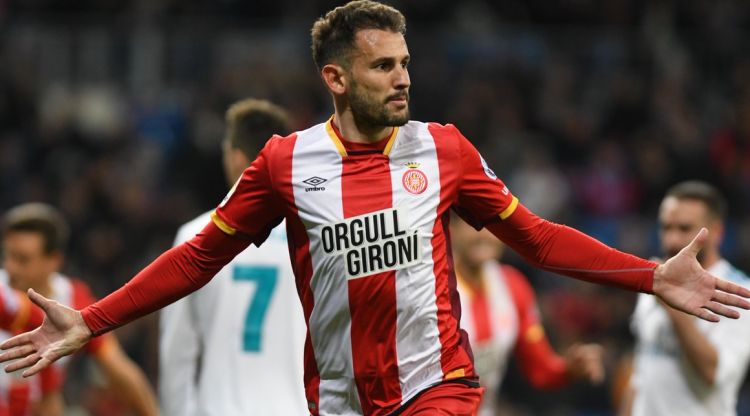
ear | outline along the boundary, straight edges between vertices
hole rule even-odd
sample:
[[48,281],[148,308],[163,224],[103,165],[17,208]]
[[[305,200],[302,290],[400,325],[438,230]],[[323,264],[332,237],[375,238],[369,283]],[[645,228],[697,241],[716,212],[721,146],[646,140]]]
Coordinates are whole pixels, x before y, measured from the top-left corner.
[[346,72],[341,66],[334,64],[327,64],[322,68],[321,73],[323,80],[330,91],[335,95],[343,95],[346,91],[348,81]]
[[228,150],[229,176],[230,174],[231,178],[230,182],[234,183],[242,174],[250,165],[252,161],[248,157],[243,151],[237,148],[232,148]]

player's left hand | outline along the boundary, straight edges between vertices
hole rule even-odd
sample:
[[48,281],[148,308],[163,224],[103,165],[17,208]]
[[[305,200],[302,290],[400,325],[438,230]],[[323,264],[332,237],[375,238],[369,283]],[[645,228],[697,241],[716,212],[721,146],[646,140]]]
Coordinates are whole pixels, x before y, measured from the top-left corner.
[[739,318],[739,312],[726,306],[739,307],[745,309],[750,309],[750,302],[744,298],[750,298],[750,290],[741,286],[716,277],[712,275],[703,269],[697,259],[697,255],[702,248],[708,234],[708,229],[702,228],[689,245],[684,248],[676,255],[657,267],[654,273],[653,284],[653,293],[669,306],[708,321],[719,322],[719,315],[735,319]]
[[585,380],[593,384],[600,384],[604,379],[603,348],[598,344],[575,344],[567,349],[564,357],[566,362],[568,377],[572,380]]

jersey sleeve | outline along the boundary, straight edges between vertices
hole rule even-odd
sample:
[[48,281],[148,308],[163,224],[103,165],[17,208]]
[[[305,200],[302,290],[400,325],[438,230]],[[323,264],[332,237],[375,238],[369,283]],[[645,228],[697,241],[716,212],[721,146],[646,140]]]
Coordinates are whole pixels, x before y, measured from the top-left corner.
[[0,285],[0,329],[13,333],[28,331],[40,326],[44,318],[44,314],[38,307],[34,306],[25,294],[19,291],[14,290],[4,283]]
[[545,220],[533,214],[521,204],[516,204],[512,214],[504,218],[498,216],[485,224],[486,228],[522,256],[529,263],[546,270],[587,281],[639,292],[652,293],[653,276],[657,263],[619,251],[604,244],[591,237],[572,228]]
[[[82,281],[73,278],[72,284],[73,296],[73,307],[78,310],[82,309],[96,302],[96,299],[88,286]],[[109,334],[105,334],[104,336],[92,338],[90,342],[85,346],[83,351],[88,354],[94,355],[99,353],[102,349],[106,347],[107,342],[110,342],[113,335]]]
[[533,290],[524,276],[516,269],[510,266],[502,266],[502,275],[505,280],[518,315],[518,334],[514,352],[522,372],[534,387],[546,390],[560,388],[568,383],[567,368],[564,359],[554,352],[546,336],[540,321],[538,308]]
[[518,204],[518,199],[512,195],[507,186],[497,176],[477,150],[454,126],[445,126],[452,129],[458,140],[458,148],[460,172],[460,181],[458,192],[457,202],[454,207],[461,217],[474,227],[480,229],[487,221],[496,217],[505,218],[511,215]]
[[160,256],[122,287],[101,300],[87,307],[81,311],[83,319],[94,335],[102,334],[163,307],[183,297],[205,285],[227,263],[248,246],[249,240],[231,237],[213,223],[208,223],[204,229],[190,240],[173,248]]
[[56,365],[51,365],[44,369],[39,374],[39,380],[41,392],[44,395],[61,390],[64,379],[64,369]]
[[283,208],[279,198],[272,185],[271,172],[272,160],[276,141],[281,138],[272,138],[266,145],[252,164],[244,172],[211,216],[212,220],[218,228],[230,235],[246,238],[255,244],[260,245],[267,237],[272,229],[281,221]]

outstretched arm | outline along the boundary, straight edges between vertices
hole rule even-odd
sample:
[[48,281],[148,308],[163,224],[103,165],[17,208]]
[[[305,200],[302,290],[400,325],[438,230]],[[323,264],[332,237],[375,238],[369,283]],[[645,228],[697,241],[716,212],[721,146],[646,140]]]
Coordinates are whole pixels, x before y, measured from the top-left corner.
[[30,299],[45,312],[44,324],[35,330],[12,338],[0,344],[0,348],[8,350],[0,355],[0,362],[19,359],[5,368],[8,372],[30,367],[22,374],[27,377],[36,373],[61,357],[73,353],[84,345],[94,336],[108,331],[154,311],[202,287],[227,263],[251,242],[226,234],[210,222],[205,229],[190,241],[163,254],[125,285],[105,298],[78,312],[29,290]]
[[498,218],[485,225],[489,230],[533,264],[550,271],[593,282],[654,294],[670,306],[703,319],[715,322],[719,320],[717,314],[732,318],[738,318],[740,313],[724,305],[750,309],[750,302],[740,297],[750,298],[750,290],[711,275],[702,268],[696,258],[707,235],[707,230],[701,230],[694,240],[677,255],[661,265],[615,250],[588,236],[569,227],[543,220],[519,204],[514,212],[504,219]]

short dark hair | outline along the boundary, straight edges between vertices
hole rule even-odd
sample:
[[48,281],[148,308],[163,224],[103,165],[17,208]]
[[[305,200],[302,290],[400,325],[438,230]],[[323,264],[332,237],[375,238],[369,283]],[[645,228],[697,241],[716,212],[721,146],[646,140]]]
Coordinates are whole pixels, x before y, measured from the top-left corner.
[[312,44],[311,45],[313,58],[318,69],[322,69],[325,65],[335,61],[344,64],[354,46],[354,39],[358,31],[368,29],[377,29],[406,34],[406,23],[403,14],[392,6],[369,0],[356,0],[335,8],[315,22],[311,31]]
[[3,219],[2,231],[4,236],[14,232],[30,232],[37,233],[43,237],[43,249],[45,254],[51,254],[57,252],[63,252],[68,242],[69,236],[69,227],[62,214],[56,209],[49,205],[41,203],[27,203],[15,207],[8,211]]
[[239,148],[251,161],[267,140],[275,134],[284,136],[290,133],[290,126],[288,114],[280,107],[265,100],[249,98],[237,102],[230,106],[225,115],[226,123],[226,134],[225,138],[233,148]]
[[694,180],[681,182],[671,187],[666,193],[665,197],[673,197],[679,200],[687,199],[699,201],[705,204],[711,217],[723,220],[726,219],[728,212],[728,207],[726,199],[718,189],[708,183],[701,181]]

